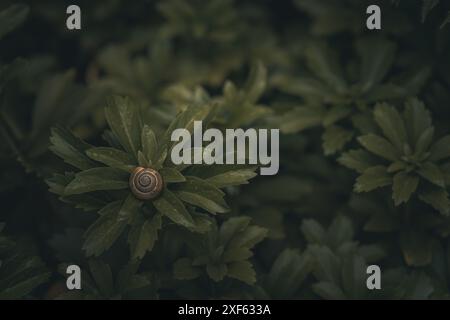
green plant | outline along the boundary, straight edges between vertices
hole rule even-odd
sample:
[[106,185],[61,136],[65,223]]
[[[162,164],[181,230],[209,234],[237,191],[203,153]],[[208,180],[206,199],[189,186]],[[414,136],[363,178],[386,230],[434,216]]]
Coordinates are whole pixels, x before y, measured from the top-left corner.
[[[84,247],[88,256],[99,255],[109,248],[129,225],[128,239],[132,258],[141,258],[152,249],[157,238],[158,230],[163,227],[162,217],[168,218],[171,222],[195,232],[207,232],[210,222],[195,208],[199,208],[211,214],[223,213],[228,210],[223,193],[219,188],[245,183],[254,176],[253,170],[234,167],[209,166],[200,171],[201,178],[197,175],[191,175],[189,165],[173,165],[169,155],[174,144],[169,138],[174,128],[185,128],[192,132],[194,121],[203,120],[207,121],[211,110],[209,106],[197,107],[185,111],[179,114],[162,137],[157,138],[149,124],[142,123],[138,107],[129,99],[115,96],[105,110],[106,118],[111,129],[107,136],[110,147],[93,147],[75,137],[65,129],[53,129],[51,150],[69,164],[81,171],[75,173],[71,172],[47,180],[53,192],[60,195],[62,200],[73,203],[86,210],[99,209],[100,218],[86,231]],[[160,195],[153,199],[143,200],[138,197],[130,185],[133,171],[136,167],[150,168],[159,172],[163,186]]]
[[251,285],[256,282],[256,274],[249,259],[254,254],[250,251],[255,245],[264,239],[267,233],[266,229],[256,226],[249,226],[250,219],[246,217],[241,217],[237,218],[231,218],[222,224],[219,229],[215,224],[205,238],[194,239],[190,245],[193,254],[188,257],[182,258],[177,261],[174,266],[174,274],[177,279],[195,279],[200,275],[204,267],[207,273],[210,278],[217,282],[227,277],[234,278]]
[[[377,124],[382,135],[372,133],[358,137],[358,141],[366,150],[353,150],[342,155],[339,162],[361,173],[355,185],[355,192],[367,192],[383,186],[392,185],[393,192],[392,196],[396,205],[407,202],[413,193],[417,192],[420,199],[429,204],[446,216],[450,211],[450,204],[446,190],[448,171],[448,166],[445,162],[450,156],[450,136],[445,136],[433,142],[434,136],[434,130],[429,113],[421,102],[416,99],[407,101],[402,115],[393,107],[387,104],[377,104],[374,109],[374,119]],[[374,154],[379,158],[373,158]]]
[[41,260],[29,246],[27,241],[17,242],[12,239],[7,237],[1,233],[5,225],[0,223],[0,299],[16,299],[26,297],[34,289],[48,280],[50,273]]
[[[191,0],[129,1],[120,0],[78,1],[82,11],[82,31],[67,31],[64,26],[65,3],[47,0],[25,4],[5,0],[0,3],[0,222],[0,299],[430,299],[448,299],[450,287],[449,259],[450,209],[449,199],[450,155],[448,129],[450,89],[448,2],[434,0],[414,1],[308,0],[274,1]],[[171,162],[171,132],[179,127],[192,131],[194,121],[202,120],[204,128],[280,129],[280,170],[276,176],[256,176],[256,165],[176,165]],[[365,10],[370,3],[381,6],[383,30],[367,31]],[[81,267],[83,291],[66,289],[68,264]],[[367,290],[367,266],[381,267],[381,290]]]

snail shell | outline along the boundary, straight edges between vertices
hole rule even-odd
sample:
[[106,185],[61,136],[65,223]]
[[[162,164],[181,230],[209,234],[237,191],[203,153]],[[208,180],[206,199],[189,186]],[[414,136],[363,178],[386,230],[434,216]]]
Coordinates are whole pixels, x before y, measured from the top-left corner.
[[163,188],[163,180],[160,174],[155,170],[150,168],[136,167],[133,171],[130,177],[129,182],[130,187],[132,192],[137,199],[144,200],[148,200],[156,198],[161,192]]

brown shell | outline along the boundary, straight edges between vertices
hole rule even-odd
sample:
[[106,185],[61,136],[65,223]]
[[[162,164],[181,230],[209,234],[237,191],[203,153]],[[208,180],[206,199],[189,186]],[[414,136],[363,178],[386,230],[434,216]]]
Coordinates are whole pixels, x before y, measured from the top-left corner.
[[132,192],[137,199],[144,200],[148,200],[156,198],[161,192],[164,184],[161,175],[156,170],[149,168],[140,167],[136,167],[133,171],[130,177],[129,182],[130,188]]

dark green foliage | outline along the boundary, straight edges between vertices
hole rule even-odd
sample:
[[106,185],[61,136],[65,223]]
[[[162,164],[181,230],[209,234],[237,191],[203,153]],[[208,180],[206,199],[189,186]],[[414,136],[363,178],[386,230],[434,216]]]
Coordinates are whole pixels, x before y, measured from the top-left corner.
[[[95,259],[90,259],[87,263],[86,268],[82,269],[84,287],[82,291],[77,290],[63,293],[56,298],[61,299],[86,299],[90,300],[97,299],[153,299],[157,298],[157,288],[158,290],[157,280],[150,274],[138,274],[139,262],[133,261],[124,266],[114,274],[109,265],[101,260]],[[65,273],[66,265],[60,265],[61,273]]]
[[[416,99],[412,99],[407,102],[402,115],[394,107],[384,103],[377,104],[374,109],[374,119],[382,136],[372,133],[358,137],[358,141],[365,149],[352,150],[342,155],[339,162],[361,173],[354,187],[356,192],[367,192],[383,186],[392,185],[393,195],[395,206],[410,200],[411,195],[417,191],[421,200],[431,205],[446,216],[450,211],[450,203],[446,189],[446,178],[449,174],[446,162],[450,156],[450,135],[434,140],[434,130],[429,112],[421,102]],[[379,157],[374,159],[373,154]]]
[[26,297],[35,288],[48,280],[50,273],[47,269],[42,261],[30,247],[29,241],[17,242],[3,235],[2,230],[5,224],[0,224],[0,299],[16,299]]
[[387,73],[393,66],[397,49],[395,43],[377,36],[363,36],[354,43],[358,64],[351,60],[345,73],[342,64],[336,52],[328,44],[312,42],[306,46],[304,56],[305,64],[309,72],[300,77],[283,74],[274,78],[274,85],[282,91],[301,97],[305,101],[303,106],[297,107],[283,115],[280,121],[280,129],[286,133],[292,133],[320,125],[324,127],[324,132],[322,136],[324,151],[326,155],[342,150],[355,134],[354,130],[346,129],[343,125],[346,120],[352,122],[353,127],[359,131],[364,132],[370,129],[371,121],[369,114],[372,104],[377,101],[400,99],[410,95],[415,95],[428,77],[429,73],[429,67],[415,67],[414,74],[410,75],[410,80],[397,83],[391,79],[386,79]]
[[312,264],[312,259],[308,253],[301,254],[295,250],[291,249],[285,249],[274,261],[269,273],[262,279],[262,286],[267,294],[267,298],[278,299],[285,299],[293,297],[295,298],[311,270]]
[[249,284],[254,284],[256,281],[256,274],[251,263],[248,259],[253,255],[251,249],[265,238],[267,230],[257,226],[249,226],[250,219],[246,217],[231,218],[222,224],[219,229],[215,224],[205,237],[200,239],[193,239],[189,249],[193,251],[189,257],[178,259],[174,266],[174,274],[176,279],[182,279],[186,280],[198,278],[205,267],[208,277],[217,282],[227,277],[233,278]]
[[27,6],[20,4],[16,5],[12,5],[8,7],[0,12],[0,39],[19,26],[26,18],[29,12],[29,8]]
[[[50,149],[67,163],[82,171],[56,175],[47,181],[52,190],[64,200],[78,204],[87,203],[86,210],[92,209],[91,203],[103,204],[98,212],[100,216],[85,233],[86,240],[83,247],[88,256],[101,254],[111,246],[129,225],[128,239],[132,258],[143,258],[147,250],[151,251],[158,237],[158,232],[162,227],[162,217],[167,218],[172,222],[195,232],[205,233],[211,223],[195,211],[196,207],[212,214],[225,213],[228,209],[223,193],[215,184],[223,187],[229,185],[230,178],[234,180],[232,184],[247,183],[247,177],[253,177],[253,170],[238,166],[222,173],[220,177],[214,173],[214,166],[205,167],[204,179],[197,176],[186,165],[174,166],[168,156],[173,143],[170,139],[171,128],[185,128],[192,131],[194,121],[209,119],[210,108],[206,106],[192,107],[179,114],[170,125],[166,133],[158,138],[150,127],[150,123],[142,123],[138,108],[129,98],[113,97],[105,110],[107,122],[112,132],[111,138],[118,142],[119,149],[112,147],[93,147],[78,139],[69,132],[55,128],[50,139],[52,144]],[[164,182],[164,187],[161,196],[151,201],[140,201],[134,197],[129,186],[130,173],[137,166],[158,170]]]
[[[450,202],[448,194],[450,181],[450,81],[449,2],[440,0],[394,1],[344,0],[240,1],[234,0],[82,1],[82,32],[64,29],[65,5],[61,2],[44,0],[26,5],[7,0],[0,3],[0,229],[0,298],[84,299],[448,299],[450,287]],[[257,176],[257,165],[174,165],[170,160],[172,130],[180,127],[192,131],[195,120],[202,120],[205,128],[280,128],[280,172],[275,176]],[[152,200],[137,200],[128,181],[137,166],[158,170],[164,181],[162,193]],[[66,291],[66,266],[77,263],[82,269],[82,291]],[[369,4],[379,4],[382,11],[382,31],[367,31],[365,10]],[[366,267],[373,264],[381,266],[381,290],[368,290]]]

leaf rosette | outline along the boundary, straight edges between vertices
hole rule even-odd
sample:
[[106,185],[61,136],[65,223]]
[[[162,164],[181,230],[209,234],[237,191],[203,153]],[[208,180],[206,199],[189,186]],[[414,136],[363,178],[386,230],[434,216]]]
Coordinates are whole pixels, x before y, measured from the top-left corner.
[[[72,203],[85,210],[97,210],[100,216],[85,233],[84,249],[88,256],[98,256],[110,247],[128,227],[128,239],[132,258],[143,258],[147,251],[151,251],[165,220],[194,232],[204,233],[210,228],[210,222],[206,217],[207,213],[215,215],[229,211],[222,188],[243,184],[256,175],[253,167],[241,165],[174,165],[169,156],[174,143],[170,139],[172,130],[183,127],[192,133],[194,121],[202,121],[206,126],[211,119],[210,104],[187,109],[178,115],[163,134],[157,136],[149,124],[143,122],[139,109],[130,99],[116,96],[111,99],[105,109],[105,114],[110,130],[105,132],[104,137],[109,146],[94,147],[79,139],[66,129],[60,128],[53,128],[50,148],[53,152],[78,171],[55,175],[47,181],[51,191],[59,195],[62,201]],[[157,196],[147,200],[140,200],[130,187],[130,177],[139,166],[157,172],[163,184]]]
[[434,139],[434,129],[429,111],[425,107],[423,103],[416,99],[411,99],[406,102],[403,114],[399,113],[395,107],[385,103],[380,103],[376,105],[373,113],[374,119],[378,127],[378,132],[360,136],[358,140],[363,149],[352,150],[343,154],[339,159],[340,163],[360,173],[354,186],[355,192],[368,192],[381,187],[392,186],[392,197],[396,206],[408,202],[412,195],[416,193],[420,199],[445,215],[450,214],[450,203],[447,190],[449,184],[450,162],[450,135],[446,135],[439,139]]

